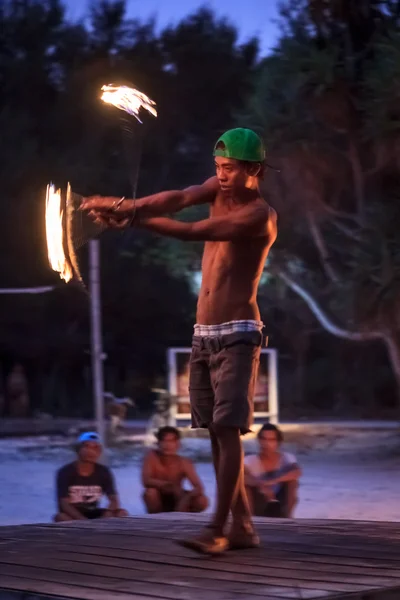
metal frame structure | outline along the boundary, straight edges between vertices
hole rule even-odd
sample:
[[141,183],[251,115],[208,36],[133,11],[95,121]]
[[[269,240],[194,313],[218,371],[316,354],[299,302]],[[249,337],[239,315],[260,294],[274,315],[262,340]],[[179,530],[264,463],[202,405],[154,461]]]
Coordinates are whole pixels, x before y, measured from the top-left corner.
[[[278,351],[273,348],[261,349],[261,354],[268,354],[268,401],[269,411],[258,411],[254,412],[254,420],[268,418],[269,422],[274,424],[278,424],[279,414],[278,389]],[[171,396],[177,397],[177,368],[176,355],[180,353],[185,353],[190,354],[192,348],[188,347],[172,347],[167,349],[168,379],[168,389]],[[177,413],[177,403],[172,403],[171,410],[171,419],[176,425],[180,421],[185,421],[190,420],[190,413]],[[189,397],[180,397],[178,401],[183,399],[189,401]]]

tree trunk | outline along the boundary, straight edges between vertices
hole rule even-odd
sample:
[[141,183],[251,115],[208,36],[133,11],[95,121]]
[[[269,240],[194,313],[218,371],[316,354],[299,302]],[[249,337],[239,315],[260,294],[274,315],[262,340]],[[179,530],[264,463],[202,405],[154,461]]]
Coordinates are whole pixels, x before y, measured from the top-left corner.
[[294,344],[296,361],[294,376],[295,387],[294,404],[294,409],[298,416],[303,416],[299,414],[306,408],[305,395],[306,369],[307,361],[307,355],[309,347],[309,334],[303,331],[296,339]]
[[392,368],[393,374],[396,382],[397,396],[397,404],[400,408],[400,340],[398,336],[386,335],[384,339],[388,352],[389,357]]
[[291,289],[303,299],[318,321],[325,330],[337,337],[354,341],[366,341],[379,340],[383,341],[386,345],[394,377],[396,382],[398,405],[400,408],[400,336],[386,330],[366,331],[351,331],[335,323],[331,318],[323,309],[310,291],[306,289],[303,285],[296,281],[287,273],[281,269],[276,273],[288,286]]

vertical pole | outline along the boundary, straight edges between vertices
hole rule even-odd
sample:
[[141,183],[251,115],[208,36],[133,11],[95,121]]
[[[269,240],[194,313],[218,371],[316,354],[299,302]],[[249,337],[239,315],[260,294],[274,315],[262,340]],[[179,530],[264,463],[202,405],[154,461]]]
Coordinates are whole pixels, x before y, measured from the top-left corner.
[[269,406],[268,409],[270,414],[269,421],[271,423],[277,425],[279,420],[278,392],[278,372],[277,349],[268,349],[269,357],[269,366],[268,389]]
[[169,348],[167,352],[168,374],[168,391],[170,395],[174,397],[174,402],[172,402],[170,406],[169,425],[176,427],[177,425],[177,420],[176,416],[177,412],[177,378],[176,359],[176,355],[173,349]]
[[89,243],[90,298],[91,312],[91,347],[92,369],[93,393],[95,404],[95,418],[98,433],[104,448],[106,443],[105,428],[104,401],[103,366],[102,335],[101,326],[100,278],[100,249],[99,240],[91,240]]

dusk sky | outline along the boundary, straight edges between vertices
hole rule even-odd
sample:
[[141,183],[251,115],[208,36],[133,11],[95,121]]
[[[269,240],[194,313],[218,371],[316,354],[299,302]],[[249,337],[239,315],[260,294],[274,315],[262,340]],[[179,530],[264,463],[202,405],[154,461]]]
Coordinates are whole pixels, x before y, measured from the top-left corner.
[[[199,0],[127,0],[128,16],[145,20],[152,16],[156,16],[158,28],[164,27],[170,23],[174,23],[204,5],[213,9],[218,16],[226,16],[236,25],[240,33],[240,41],[244,41],[253,35],[260,37],[262,55],[267,53],[276,40],[277,34],[277,27],[273,21],[277,16],[277,10],[278,0],[210,0],[206,3]],[[79,0],[65,0],[68,7],[68,16],[74,20],[86,16],[88,4]]]

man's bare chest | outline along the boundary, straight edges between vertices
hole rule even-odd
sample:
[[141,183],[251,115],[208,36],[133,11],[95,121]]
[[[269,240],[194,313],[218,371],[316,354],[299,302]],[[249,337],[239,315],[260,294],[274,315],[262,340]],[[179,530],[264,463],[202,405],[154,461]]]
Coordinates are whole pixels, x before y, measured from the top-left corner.
[[156,473],[156,477],[168,481],[176,481],[182,477],[182,463],[179,458],[171,460],[163,460],[158,457],[154,465],[154,469]]

